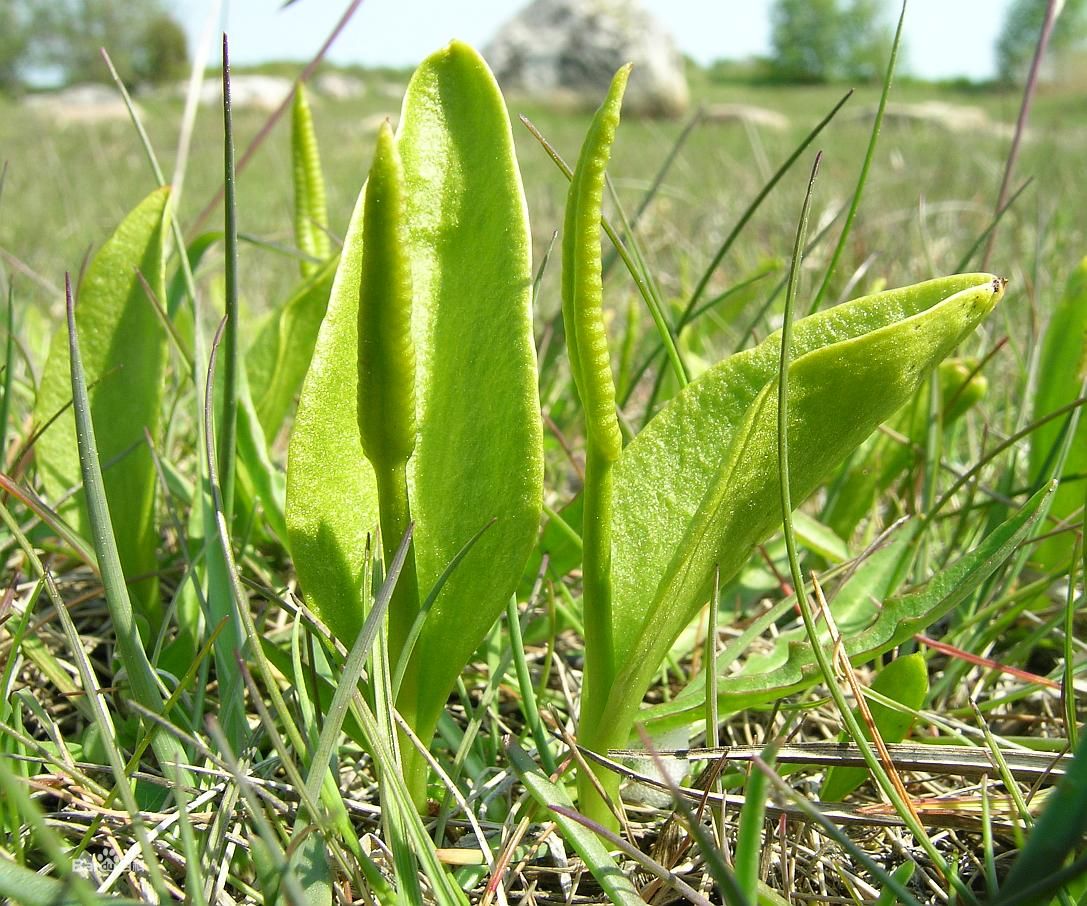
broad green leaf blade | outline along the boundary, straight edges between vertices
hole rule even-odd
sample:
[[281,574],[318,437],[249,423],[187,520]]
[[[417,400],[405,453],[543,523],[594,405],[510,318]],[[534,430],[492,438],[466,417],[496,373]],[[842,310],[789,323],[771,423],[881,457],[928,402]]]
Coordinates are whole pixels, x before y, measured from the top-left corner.
[[[183,267],[178,267],[169,280],[166,300],[167,314],[176,322],[182,318],[183,306],[187,292],[185,273]],[[190,242],[186,251],[190,271],[195,274],[202,260],[212,247],[224,239],[223,230],[213,230],[202,233]],[[191,346],[191,319],[184,325],[187,329],[182,332]]]
[[399,142],[404,168],[415,293],[413,319],[416,342],[419,439],[409,467],[420,592],[430,588],[466,542],[492,519],[497,519],[450,578],[433,607],[415,648],[412,669],[419,671],[418,728],[427,739],[456,677],[505,606],[536,538],[542,503],[542,436],[531,313],[532,274],[528,217],[507,110],[495,80],[482,58],[468,46],[455,41],[423,62],[408,87],[400,123]]
[[304,895],[303,906],[330,906],[333,902],[333,878],[326,844],[320,833],[314,830],[310,832],[298,846],[292,850],[289,856],[289,870],[295,873]]
[[[91,416],[100,433],[99,455],[103,464],[105,488],[123,571],[128,579],[155,575],[157,536],[154,520],[155,473],[144,430],[156,445],[161,439],[164,374],[167,361],[167,336],[136,274],[141,273],[159,299],[164,299],[164,238],[166,233],[168,188],[152,192],[131,212],[95,256],[80,287],[76,318],[90,394]],[[39,478],[47,497],[56,500],[81,482],[74,416],[68,410],[48,428],[35,445]],[[35,420],[41,424],[67,404],[72,397],[67,332],[59,329],[54,336],[35,405]],[[86,538],[91,535],[82,493],[59,510]],[[158,609],[157,582],[150,578],[132,586],[145,615]]]
[[[406,185],[408,230],[414,290],[412,327],[417,357],[418,440],[408,469],[420,594],[426,594],[463,545],[490,520],[497,520],[458,566],[436,601],[416,645],[408,675],[415,674],[414,694],[406,681],[398,706],[423,738],[429,738],[452,683],[512,594],[537,534],[542,497],[542,443],[531,320],[531,277],[527,215],[508,115],[494,79],[479,55],[456,41],[424,61],[412,79],[405,98],[398,138]],[[364,559],[366,535],[378,522],[373,470],[362,454],[357,419],[357,311],[361,257],[361,203],[356,209],[300,401],[289,453],[287,521],[294,557],[305,594],[340,639],[355,639],[363,617],[356,584]]]
[[235,517],[240,512],[248,512],[259,502],[264,516],[275,535],[285,544],[288,538],[284,516],[285,476],[272,460],[268,448],[268,441],[263,431],[250,394],[246,372],[243,365],[240,376],[237,434],[238,478],[238,499],[235,504]]
[[[573,846],[612,903],[618,906],[644,906],[644,901],[624,872],[618,867],[605,846],[593,832],[577,822],[561,814],[552,813],[552,817],[562,830],[563,838]],[[563,786],[552,782],[515,741],[511,741],[507,749],[510,765],[518,778],[536,801],[545,808],[552,805],[574,808]]]
[[305,597],[338,638],[346,643],[358,636],[364,617],[360,584],[367,551],[367,538],[377,525],[378,502],[374,471],[362,453],[357,417],[357,315],[362,256],[363,196],[361,192],[349,225],[328,304],[300,396],[288,452],[286,520],[292,555]]
[[[923,655],[916,652],[895,659],[878,673],[871,688],[913,711],[922,707],[929,688],[927,666]],[[913,714],[893,709],[879,702],[871,701],[869,707],[872,717],[884,743],[897,743],[903,740],[914,722]],[[869,774],[864,768],[833,766],[828,770],[820,790],[820,799],[825,802],[841,800],[865,781]],[[859,708],[853,712],[860,721]],[[839,740],[848,741],[844,733]]]
[[[1030,534],[1053,491],[1051,486],[1033,496],[1017,513],[987,536],[979,545],[933,578],[917,591],[887,599],[878,609],[872,604],[870,622],[843,633],[846,652],[854,664],[863,663],[899,645],[941,618],[974,594],[984,581],[1006,562]],[[785,661],[765,672],[720,681],[719,705],[722,713],[728,713],[773,699],[778,699],[811,686],[822,678],[807,640],[798,639],[789,644]],[[655,733],[696,720],[702,714],[702,695],[690,694],[645,710],[639,717]]]
[[850,558],[848,546],[844,540],[836,534],[833,529],[803,511],[798,511],[793,514],[794,528],[798,540],[809,550],[819,555],[830,563],[842,563]]
[[[910,472],[920,460],[918,450],[923,450],[930,420],[929,392],[930,382],[925,382],[912,402],[897,413],[890,423],[896,433],[908,439],[906,443],[898,438],[881,433],[875,435],[859,448],[844,476],[835,485],[833,498],[823,513],[823,520],[844,539],[850,537],[858,524],[870,513],[881,494],[900,479],[908,481]],[[941,363],[937,372],[942,398],[941,414],[943,429],[948,432],[987,392],[987,378],[974,372],[976,360],[951,359]]]
[[[615,664],[620,666],[608,712],[616,716],[616,726],[629,727],[641,699],[668,648],[708,596],[708,586],[716,567],[726,582],[780,522],[776,461],[776,375],[780,352],[780,334],[773,334],[757,347],[726,359],[677,396],[624,451],[616,468],[613,567]],[[940,279],[859,299],[795,323],[794,360],[790,368],[790,453],[793,501],[800,503],[846,455],[911,397],[928,374],[992,309],[1003,293],[1003,281],[986,274],[970,274]]]
[[264,321],[246,355],[249,384],[256,412],[269,444],[274,440],[288,414],[310,365],[319,330],[328,306],[330,293],[338,262],[331,261],[295,288],[291,296]]
[[[1087,259],[1083,260],[1070,277],[1063,296],[1052,314],[1045,334],[1038,372],[1038,386],[1034,402],[1034,417],[1039,418],[1076,400],[1087,378]],[[1031,436],[1030,464],[1032,477],[1039,481],[1049,478],[1069,424],[1076,424],[1076,435],[1069,447],[1063,470],[1064,476],[1083,475],[1087,470],[1087,418],[1077,409],[1078,417],[1055,419],[1038,428]],[[1049,569],[1066,569],[1072,553],[1073,533],[1067,532],[1040,542],[1033,551],[1031,559]],[[1071,481],[1062,485],[1055,495],[1050,515],[1059,519],[1068,517],[1084,505],[1084,482]]]

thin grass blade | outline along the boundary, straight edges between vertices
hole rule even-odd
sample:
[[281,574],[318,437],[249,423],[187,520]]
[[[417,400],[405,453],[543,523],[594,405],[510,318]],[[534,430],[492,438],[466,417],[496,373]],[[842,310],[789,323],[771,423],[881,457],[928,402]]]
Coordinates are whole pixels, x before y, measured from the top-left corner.
[[512,740],[507,745],[507,755],[513,770],[537,803],[547,809],[557,805],[569,811],[561,812],[552,810],[566,840],[570,842],[611,901],[615,906],[644,906],[644,902],[627,876],[616,864],[596,834],[568,815],[573,806],[563,787],[549,780],[518,744]]

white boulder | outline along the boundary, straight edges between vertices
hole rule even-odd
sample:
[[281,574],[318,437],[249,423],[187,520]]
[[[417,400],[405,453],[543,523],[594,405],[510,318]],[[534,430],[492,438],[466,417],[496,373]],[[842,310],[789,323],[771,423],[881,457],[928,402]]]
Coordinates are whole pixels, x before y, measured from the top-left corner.
[[614,72],[626,62],[635,63],[624,102],[625,113],[653,116],[677,116],[685,113],[690,101],[683,59],[669,33],[634,0],[535,0],[503,26],[484,53],[504,90],[547,99],[568,99],[594,106],[602,100]]

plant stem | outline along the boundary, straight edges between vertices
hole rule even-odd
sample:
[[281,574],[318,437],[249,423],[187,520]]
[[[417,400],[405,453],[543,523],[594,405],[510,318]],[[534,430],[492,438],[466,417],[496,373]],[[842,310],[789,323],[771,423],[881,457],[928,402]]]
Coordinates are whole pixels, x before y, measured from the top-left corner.
[[[374,464],[377,483],[384,566],[387,572],[391,569],[397,546],[409,531],[411,520],[405,460],[387,464]],[[397,663],[420,608],[414,545],[412,540],[390,600],[388,615],[388,637],[389,663]],[[405,781],[417,807],[425,807],[427,764],[409,741],[401,735],[400,750]],[[410,725],[415,726],[418,670],[405,671],[396,704],[401,714]]]
[[[397,462],[390,465],[375,465],[383,549],[384,569],[389,570],[397,546],[406,534],[411,523],[410,508],[408,497],[405,462]],[[394,664],[410,631],[419,607],[418,588],[414,553],[413,541],[391,600],[389,617],[390,653]]]
[[[585,660],[579,742],[594,751],[605,752],[608,744],[615,741],[607,739],[610,722],[606,721],[603,712],[615,675],[612,630],[611,530],[612,504],[612,462],[590,441],[586,455],[583,521],[583,609],[585,629]],[[578,774],[578,803],[584,814],[607,827],[616,826],[615,819],[588,777]],[[611,772],[594,764],[593,770],[608,793],[617,799],[619,778]]]

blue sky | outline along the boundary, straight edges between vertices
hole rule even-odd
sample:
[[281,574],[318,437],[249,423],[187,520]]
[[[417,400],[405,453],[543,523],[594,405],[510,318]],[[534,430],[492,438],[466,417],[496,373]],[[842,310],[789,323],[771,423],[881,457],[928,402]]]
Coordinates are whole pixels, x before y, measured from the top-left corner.
[[[329,56],[335,61],[376,65],[412,65],[454,36],[482,47],[506,18],[525,5],[528,0],[365,0]],[[929,79],[963,75],[986,79],[994,74],[993,45],[1010,0],[910,0],[907,13],[905,70]],[[281,11],[282,0],[224,0],[220,23],[229,31],[233,59],[240,64],[275,59],[307,60],[317,50],[348,4],[346,0],[301,0]],[[762,54],[768,50],[770,0],[642,0],[644,6],[671,30],[682,50],[701,62]],[[172,0],[174,8],[195,43],[217,0]]]

